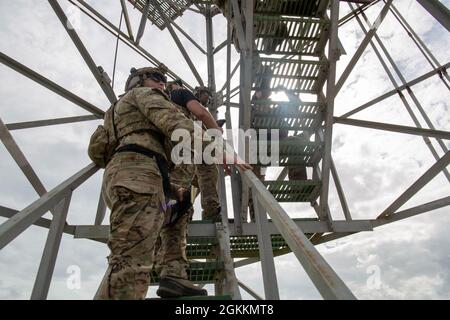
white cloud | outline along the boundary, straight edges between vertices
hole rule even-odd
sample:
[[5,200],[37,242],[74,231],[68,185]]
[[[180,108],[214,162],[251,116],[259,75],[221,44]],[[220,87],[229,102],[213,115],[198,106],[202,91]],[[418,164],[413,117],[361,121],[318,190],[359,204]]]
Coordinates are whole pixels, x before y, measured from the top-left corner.
[[[446,229],[449,223],[448,207],[430,213],[317,247],[359,299],[450,299],[449,253],[450,244]],[[339,125],[334,129],[333,156],[353,217],[357,219],[374,218],[436,161],[420,137]],[[0,1],[0,51],[10,56],[99,107],[106,110],[109,103],[46,1]],[[13,136],[48,190],[73,174],[89,162],[86,152],[88,140],[98,121],[14,131]],[[49,299],[91,299],[106,269],[107,246],[65,235],[62,242],[49,295]],[[5,123],[87,114],[87,112],[0,64],[1,117]],[[47,233],[46,229],[32,227],[0,252],[0,299],[29,299]],[[394,88],[370,47],[350,76],[336,100],[335,114],[340,115]],[[432,69],[393,18],[389,15],[378,32],[408,81]],[[20,210],[38,197],[5,149],[0,146],[0,181],[8,181],[0,186],[0,205]],[[394,2],[443,65],[447,63],[450,38],[414,0]],[[276,258],[280,294],[283,299],[320,299],[319,295],[293,254]],[[149,23],[141,44],[153,55],[158,58],[191,84],[196,81],[167,31],[161,31]],[[450,130],[448,92],[436,76],[412,88],[437,130]],[[112,75],[115,38],[82,14],[79,34],[96,63]],[[93,224],[102,174],[98,173],[73,193],[68,220],[70,224]],[[399,97],[394,96],[358,114],[353,118],[414,126]],[[131,66],[143,66],[149,63],[122,43],[119,48],[115,90],[120,94]],[[344,69],[364,37],[356,23],[350,22],[340,30],[340,38],[348,54],[338,62],[338,76]],[[407,208],[448,195],[448,181],[440,174],[403,207]],[[205,22],[192,13],[187,12],[176,22],[204,47]],[[237,269],[238,277],[263,296],[262,278],[259,263]],[[87,1],[116,25],[119,20],[119,6],[112,6],[108,0]],[[201,75],[206,78],[206,58],[181,35],[181,40],[188,50]],[[66,285],[67,268],[72,265],[80,266],[82,285],[80,290],[69,290]],[[224,84],[226,67],[224,48],[215,60],[217,88]],[[293,216],[315,216],[313,210],[306,204],[281,204]],[[217,46],[225,38],[226,30],[222,15],[214,18],[215,40]],[[343,218],[336,192],[331,187],[330,206],[335,218]],[[374,270],[379,270],[381,285],[377,290],[367,283]],[[130,8],[131,21],[136,33],[140,17],[139,12]],[[367,13],[372,22],[381,9],[378,4]],[[413,101],[407,98],[414,112],[425,126]],[[233,54],[232,67],[239,55]],[[236,77],[230,87],[238,85]],[[237,110],[233,110],[233,119],[237,118]],[[149,295],[156,295],[154,286]],[[229,198],[228,207],[233,207]]]

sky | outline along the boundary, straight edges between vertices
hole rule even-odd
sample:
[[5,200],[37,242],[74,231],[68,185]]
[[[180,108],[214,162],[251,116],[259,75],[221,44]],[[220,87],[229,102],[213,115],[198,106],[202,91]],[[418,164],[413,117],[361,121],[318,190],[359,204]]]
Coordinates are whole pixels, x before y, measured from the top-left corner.
[[[450,222],[449,207],[444,208],[325,244],[316,247],[358,299],[450,299],[450,239],[447,232]],[[333,130],[332,154],[353,219],[373,219],[388,206],[435,162],[421,137],[336,124]],[[108,101],[46,0],[0,1],[0,51],[104,110],[109,106]],[[10,132],[48,191],[90,163],[86,150],[90,135],[101,121],[90,121]],[[91,299],[106,271],[107,245],[63,235],[48,299]],[[1,87],[0,117],[4,123],[11,123],[88,114],[84,110],[2,64],[0,68]],[[0,299],[29,299],[48,231],[32,225],[0,252]],[[336,98],[334,115],[338,116],[394,88],[373,51],[369,46]],[[407,81],[413,79],[432,69],[392,15],[388,14],[378,33]],[[450,35],[414,0],[394,0],[395,4],[442,65],[449,62]],[[65,1],[60,1],[93,59],[112,76],[116,39]],[[4,146],[0,143],[0,205],[20,210],[39,198]],[[293,254],[275,258],[280,295],[282,299],[321,299],[319,294]],[[190,84],[197,83],[167,30],[161,31],[149,23],[141,43],[144,48]],[[413,87],[414,92],[436,129],[450,131],[449,93],[439,78],[435,76]],[[101,171],[74,191],[67,222],[74,225],[93,224],[100,190]],[[356,114],[351,118],[411,126],[415,124],[397,95]],[[352,21],[339,29],[339,36],[347,54],[340,57],[337,67],[338,79],[364,37],[356,22]],[[115,84],[115,92],[121,94],[130,68],[146,66],[148,62],[121,43],[119,47]],[[399,210],[449,196],[448,180],[440,173]],[[204,18],[194,13],[187,12],[175,21],[204,48],[206,43]],[[261,267],[259,263],[236,269],[237,277],[263,297]],[[117,26],[120,18],[120,4],[105,0],[90,1],[88,3]],[[204,80],[207,76],[206,57],[181,35],[179,36]],[[292,217],[314,217],[314,212],[308,204],[281,204]],[[225,49],[217,54],[215,66],[217,88],[221,88],[226,78]],[[216,46],[226,38],[226,24],[222,15],[213,18],[214,40]],[[329,204],[334,219],[344,219],[333,182],[331,183]],[[129,5],[130,17],[135,34],[139,24],[140,14]],[[70,277],[74,269],[80,271],[80,286],[70,286]],[[375,21],[381,7],[379,3],[366,12],[370,20]],[[413,111],[425,127],[424,121],[411,98],[406,97]],[[434,139],[433,144],[441,157],[444,153]],[[342,3],[340,17],[350,10]],[[148,296],[155,296],[156,287],[150,287]],[[232,65],[237,61],[238,55],[233,52]],[[268,179],[278,173],[273,170],[268,173]],[[232,110],[233,120],[237,118],[237,110]],[[197,202],[195,218],[200,216]],[[223,117],[224,107],[219,110],[219,117]],[[251,298],[242,289],[243,298]],[[236,77],[230,87],[238,85]],[[212,286],[208,284],[207,289],[212,293]],[[442,2],[449,8],[449,0]],[[0,217],[0,224],[7,220]]]

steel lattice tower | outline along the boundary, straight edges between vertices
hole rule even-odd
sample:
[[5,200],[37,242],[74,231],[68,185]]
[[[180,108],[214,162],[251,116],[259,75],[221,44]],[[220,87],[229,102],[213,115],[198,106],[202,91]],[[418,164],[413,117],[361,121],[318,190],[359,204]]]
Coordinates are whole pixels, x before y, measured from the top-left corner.
[[[450,196],[403,210],[398,210],[437,175],[443,174],[450,183],[449,165],[450,155],[445,140],[450,139],[450,132],[436,129],[414,92],[413,86],[432,77],[438,77],[449,90],[448,62],[442,65],[390,0],[360,0],[356,1],[322,0],[269,0],[227,1],[224,15],[228,20],[228,38],[221,44],[214,44],[212,17],[218,14],[213,1],[171,0],[116,0],[112,5],[121,7],[126,32],[117,27],[83,0],[67,0],[71,4],[153,65],[161,62],[139,44],[149,21],[161,30],[167,29],[198,83],[209,87],[215,94],[209,109],[215,116],[219,107],[225,106],[227,123],[232,124],[231,108],[239,108],[239,129],[279,129],[305,133],[308,141],[288,140],[280,141],[278,167],[283,168],[277,179],[261,181],[251,172],[231,172],[231,194],[226,188],[224,172],[220,170],[219,189],[222,205],[222,223],[213,224],[195,221],[189,225],[187,254],[190,259],[189,276],[196,283],[215,283],[215,295],[228,295],[233,299],[241,299],[240,287],[257,299],[258,295],[237,279],[234,268],[261,261],[265,299],[279,299],[274,257],[293,252],[324,299],[355,299],[354,295],[317,250],[316,245],[375,228],[450,205]],[[32,225],[48,228],[48,235],[31,298],[46,299],[48,292],[62,235],[66,233],[78,238],[106,242],[110,226],[102,225],[106,211],[106,205],[100,196],[94,226],[68,225],[67,220],[72,193],[99,169],[92,163],[50,190],[46,190],[10,132],[14,130],[102,119],[105,108],[97,107],[1,52],[0,62],[86,110],[90,115],[7,124],[0,120],[0,138],[10,154],[40,197],[20,211],[0,206],[0,215],[8,219],[0,225],[0,248],[4,247]],[[374,219],[353,219],[332,156],[333,126],[340,124],[419,136],[437,161]],[[335,116],[335,99],[370,44],[393,86],[392,90],[340,116]],[[387,15],[392,15],[412,40],[433,69],[414,79],[407,81],[376,32]],[[415,125],[408,126],[353,119],[352,116],[394,95],[399,97]],[[118,100],[108,76],[95,62],[75,30],[71,28],[60,1],[47,0],[110,102]],[[355,21],[365,36],[338,78],[337,64],[344,50],[339,38],[339,27]],[[186,11],[194,12],[206,23],[206,49],[202,47],[174,21]],[[450,32],[450,11],[438,0],[416,0],[438,23]],[[193,60],[179,38],[180,33],[207,57],[207,80],[202,78]],[[309,203],[316,217],[312,219],[291,218],[290,212],[281,206],[282,202]],[[268,78],[271,91],[282,89],[290,99],[286,102],[269,99],[252,99],[252,95]],[[215,67],[215,53],[227,49],[227,80],[221,89],[216,86]],[[344,220],[335,220],[329,205],[330,182],[332,178],[344,215]],[[287,180],[288,167],[307,166],[313,175],[307,180]],[[141,12],[142,17],[136,34],[127,12],[132,8]],[[236,50],[235,44],[239,45],[240,62],[231,68],[231,51]],[[247,222],[250,196],[254,206],[256,222]],[[370,8],[380,8],[376,20],[370,22],[365,13]],[[239,85],[232,89],[231,80],[239,68]],[[341,6],[350,6],[351,12],[344,16],[338,14]],[[52,220],[41,218],[48,210],[52,213]],[[249,137],[239,136],[239,142],[249,141]],[[232,198],[232,208],[226,206],[227,198]],[[312,96],[308,101],[300,99],[299,95]],[[157,274],[152,274],[152,284],[158,281]],[[172,71],[168,71],[171,78],[180,78]],[[240,151],[248,158],[248,147]],[[197,84],[190,83],[186,86],[191,89]],[[420,118],[413,112],[413,108],[419,112]]]

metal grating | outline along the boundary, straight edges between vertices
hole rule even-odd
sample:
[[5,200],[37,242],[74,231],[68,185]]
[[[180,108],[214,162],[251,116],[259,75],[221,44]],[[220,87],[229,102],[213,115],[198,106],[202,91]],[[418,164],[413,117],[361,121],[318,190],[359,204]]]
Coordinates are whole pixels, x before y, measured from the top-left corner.
[[[187,270],[188,278],[191,281],[195,283],[205,283],[214,282],[217,272],[223,269],[223,263],[213,262],[190,262]],[[153,284],[159,283],[160,279],[156,272],[152,270],[150,283]]]
[[[329,23],[325,20],[314,18],[301,18],[266,16],[255,16],[255,51],[259,53],[270,54],[284,54],[307,55],[314,55],[321,56],[323,48],[319,48],[318,44],[322,36],[327,30]],[[322,47],[327,43],[324,40]]]
[[303,16],[316,16],[318,13],[319,5],[322,0],[266,0],[264,1],[255,1],[255,14],[276,15]]
[[[188,0],[171,0],[170,2],[159,0],[157,2],[168,18],[174,20],[182,15],[185,10],[181,7],[177,6],[178,5],[189,7],[194,1]],[[150,4],[150,8],[148,18],[152,23],[162,30],[166,27],[164,20],[156,9],[153,4]],[[148,0],[128,0],[135,8],[142,12]]]
[[[279,152],[278,161],[274,161],[270,163],[270,167],[279,166],[295,166],[299,165],[310,166],[310,167],[318,163],[322,157],[323,144],[315,142],[308,141],[304,141],[301,139],[297,139],[293,136],[289,137],[289,138],[279,141]],[[266,155],[266,150],[268,150],[267,157],[270,157],[270,143],[267,144],[267,149],[264,149],[264,155]],[[265,165],[260,163],[259,163],[261,165]]]
[[[230,243],[232,255],[233,258],[259,257],[259,248],[258,239],[256,235],[252,235],[248,236],[234,236],[230,237]],[[288,245],[286,243],[281,235],[271,234],[272,248],[275,255],[280,252],[284,250],[285,251],[289,249]]]
[[[214,237],[188,237],[187,242],[188,242],[186,251],[188,259],[212,259],[216,258],[213,250],[217,244],[217,239]],[[245,236],[231,236],[230,238],[231,256],[234,258],[259,257],[259,249],[256,235],[247,235]],[[281,235],[271,235],[272,239],[272,246],[275,254],[276,253],[287,249],[287,245]]]
[[217,245],[217,237],[188,237],[187,242],[186,254],[189,259],[213,258],[214,256],[212,250],[213,246]]
[[322,103],[306,102],[299,102],[299,104],[295,104],[290,102],[279,102],[268,100],[255,100],[252,105],[252,128],[259,129],[276,129],[299,130],[311,130],[322,124],[322,112],[326,106]]
[[263,182],[266,186],[269,192],[271,192],[276,200],[279,202],[311,202],[316,200],[319,195],[321,183],[317,181],[307,180],[297,181],[265,181]]
[[270,88],[274,90],[281,86],[285,87],[287,91],[298,94],[299,93],[307,93],[316,94],[321,88],[321,81],[319,81],[322,75],[326,75],[328,62],[325,60],[312,60],[265,58],[259,58],[255,68],[252,89],[255,90],[261,88],[270,78]]

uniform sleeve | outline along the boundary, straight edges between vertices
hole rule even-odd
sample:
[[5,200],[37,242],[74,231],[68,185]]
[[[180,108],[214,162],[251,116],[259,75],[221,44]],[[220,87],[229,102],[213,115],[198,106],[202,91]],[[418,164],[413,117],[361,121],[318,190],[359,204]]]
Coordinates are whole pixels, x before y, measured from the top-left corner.
[[[141,90],[136,90],[135,96],[137,105],[139,109],[144,115],[147,118],[167,137],[170,138],[176,129],[184,129],[188,131],[191,136],[192,146],[191,144],[192,151],[194,148],[194,122],[188,118],[174,105],[163,96],[160,94],[155,92],[151,89],[147,88],[138,88]],[[203,146],[207,145],[206,141],[204,141]]]
[[154,125],[160,129],[165,136],[170,137],[175,129],[187,129],[192,135],[194,128],[193,121],[189,119],[181,112],[169,101],[161,95],[148,88],[139,88],[142,90],[136,90],[135,96],[137,105],[139,109]]

